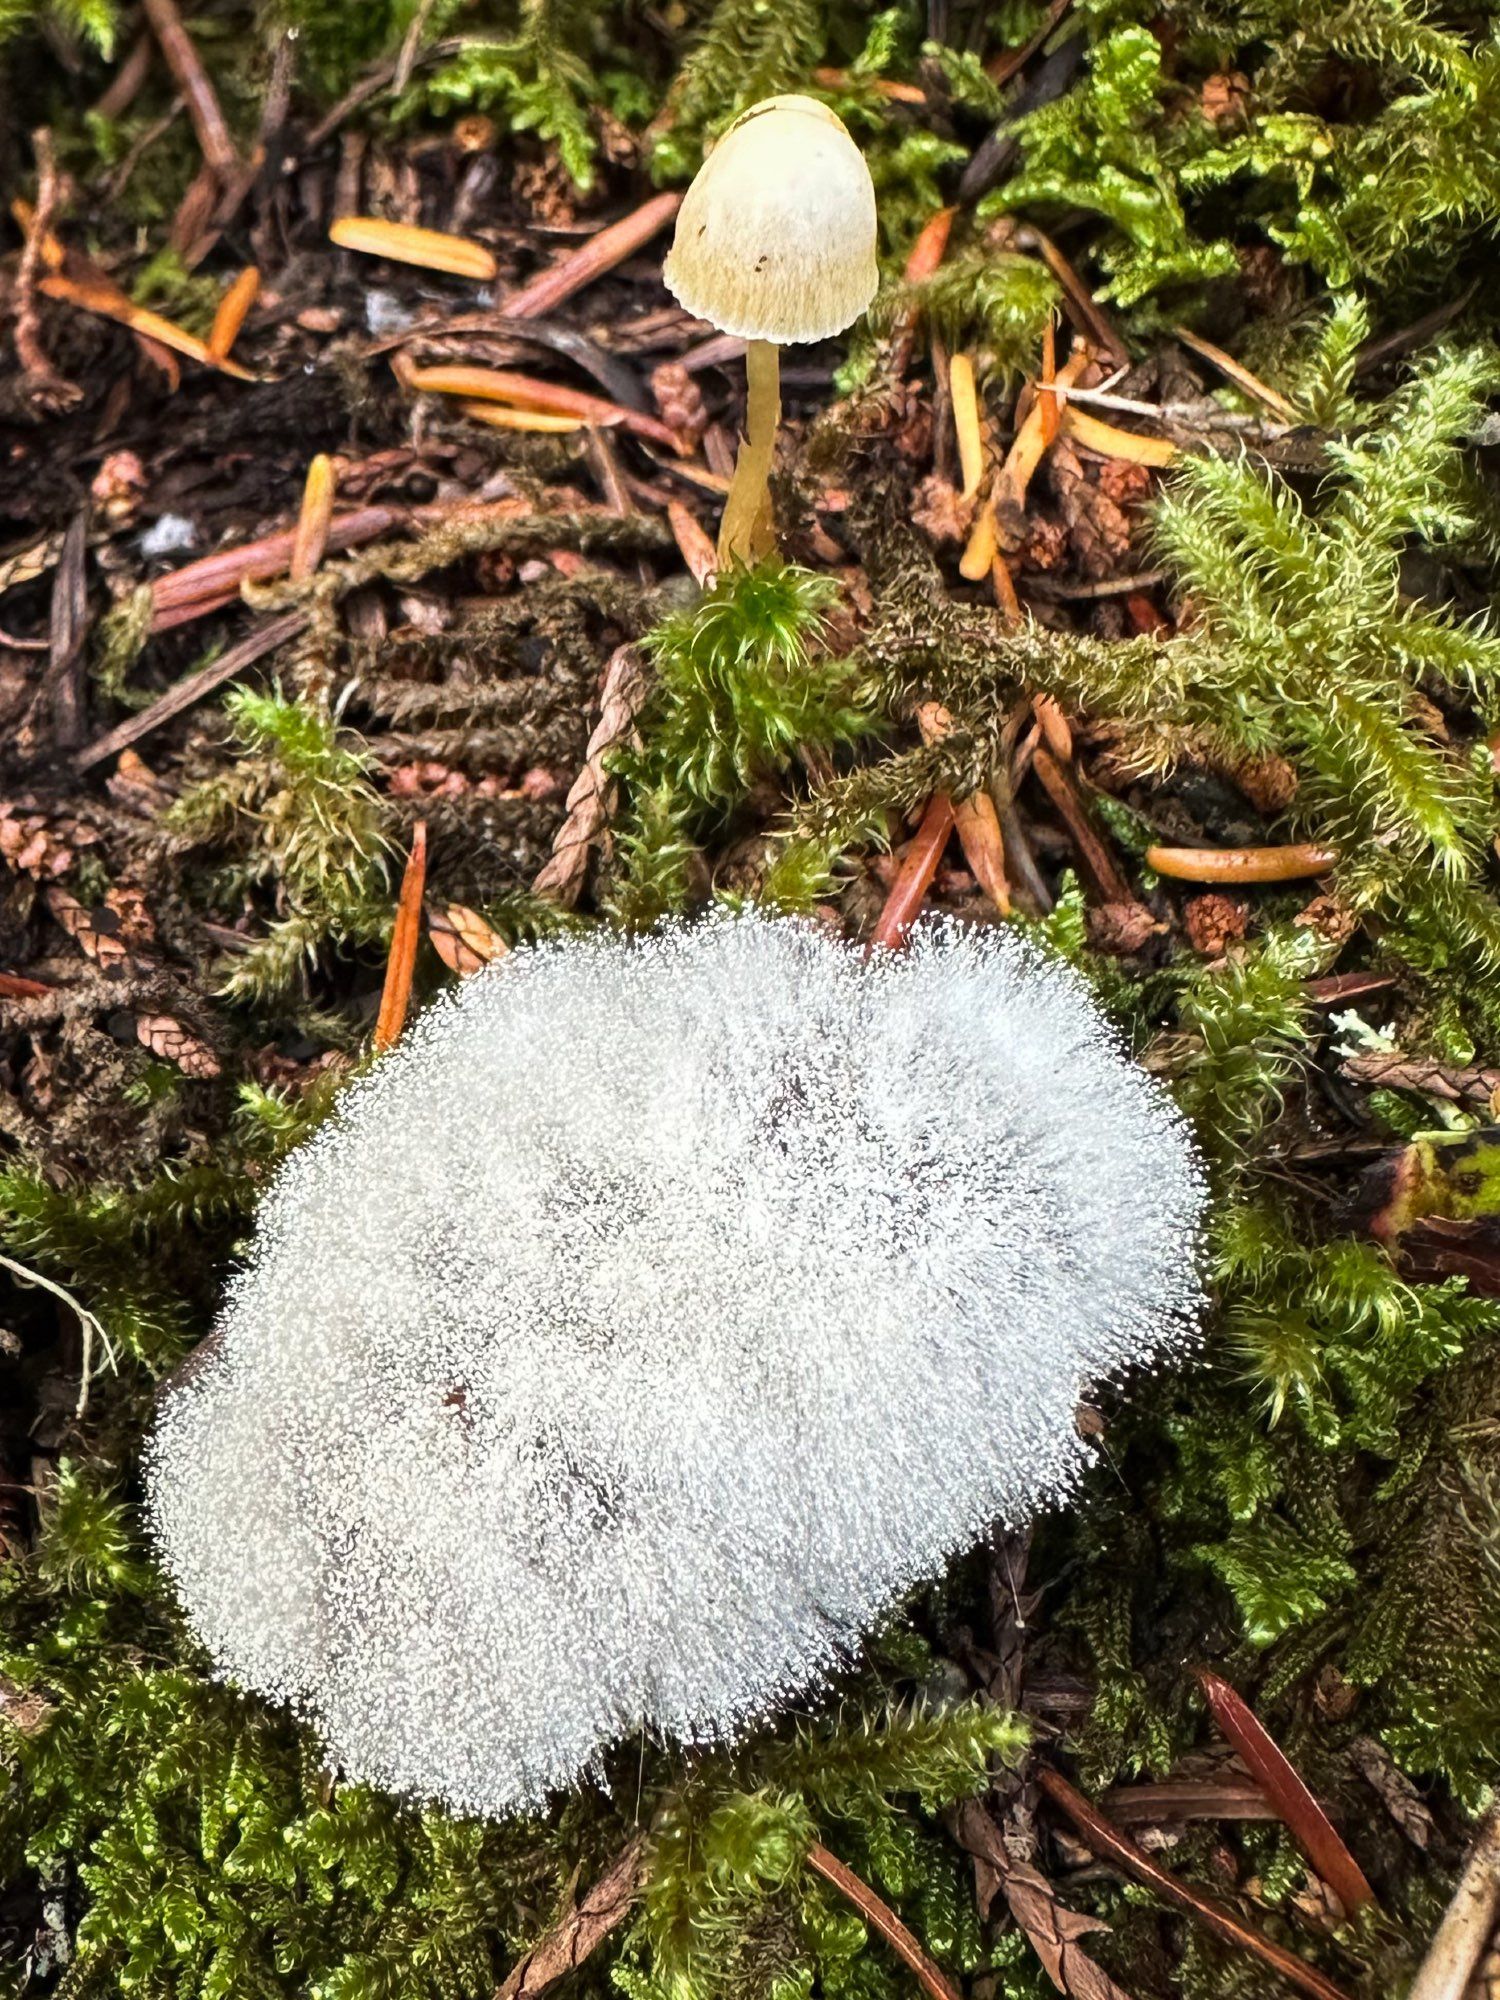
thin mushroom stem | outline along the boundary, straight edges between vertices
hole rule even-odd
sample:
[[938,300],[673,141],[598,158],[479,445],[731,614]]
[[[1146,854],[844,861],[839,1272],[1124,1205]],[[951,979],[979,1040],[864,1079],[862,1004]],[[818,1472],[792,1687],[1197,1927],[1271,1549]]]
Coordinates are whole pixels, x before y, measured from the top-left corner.
[[769,478],[780,417],[779,350],[775,342],[753,338],[746,344],[747,388],[746,436],[741,444],[721,523],[718,545],[719,566],[722,570],[736,560],[752,565],[775,549],[776,539],[769,498]]

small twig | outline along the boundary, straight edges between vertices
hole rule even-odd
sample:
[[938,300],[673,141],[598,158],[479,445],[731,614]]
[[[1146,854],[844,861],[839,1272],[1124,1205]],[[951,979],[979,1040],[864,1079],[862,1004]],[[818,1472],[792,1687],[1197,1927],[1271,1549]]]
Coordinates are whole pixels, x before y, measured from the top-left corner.
[[143,87],[150,73],[154,44],[152,35],[146,30],[138,36],[109,84],[93,106],[91,115],[107,122],[117,122],[130,107]]
[[24,226],[25,240],[16,280],[14,307],[14,344],[27,381],[28,393],[44,406],[56,411],[80,401],[83,391],[53,366],[41,343],[36,297],[40,270],[56,245],[50,231],[60,200],[60,187],[49,130],[42,126],[32,136],[37,168],[37,200]]
[[1408,1995],[1408,2000],[1463,2000],[1470,1978],[1488,1944],[1500,1912],[1500,1808],[1494,1808],[1482,1822],[1455,1891]]
[[93,277],[79,278],[64,272],[53,272],[39,281],[39,289],[48,296],[127,326],[135,333],[244,382],[256,380],[254,373],[228,358],[213,354],[207,343],[172,321],[137,304],[110,282]]
[[129,746],[179,714],[283,644],[300,635],[309,622],[305,613],[298,611],[270,619],[208,665],[182,678],[147,708],[121,722],[79,751],[73,760],[73,768],[82,773]]
[[222,181],[229,182],[241,165],[215,91],[174,0],[143,0],[143,8],[166,62],[183,93],[203,156]]
[[67,1305],[79,1319],[83,1336],[80,1389],[74,1412],[76,1418],[82,1418],[86,1411],[92,1372],[93,1343],[96,1334],[104,1350],[108,1365],[112,1370],[116,1364],[114,1352],[103,1325],[65,1288],[42,1274],[0,1253],[0,1265],[10,1271],[20,1282],[42,1288]]
[[903,945],[935,875],[954,824],[954,808],[946,794],[938,793],[929,802],[917,832],[911,842],[866,950],[867,959],[878,949],[899,950]]
[[1223,1678],[1205,1669],[1196,1676],[1219,1728],[1239,1752],[1255,1780],[1323,1881],[1327,1883],[1349,1914],[1375,1901],[1374,1893],[1353,1855],[1293,1766],[1237,1691]]
[[609,755],[629,739],[650,687],[642,655],[633,645],[619,646],[608,663],[600,696],[600,716],[587,744],[586,760],[568,793],[565,818],[554,839],[551,855],[531,884],[535,894],[569,907],[576,903],[585,879],[590,850],[607,825],[614,806],[616,787],[606,765]]
[[1045,576],[1027,578],[1027,588],[1030,593],[1044,598],[1065,601],[1083,601],[1128,594],[1152,588],[1167,580],[1169,573],[1161,568],[1094,582],[1056,582]]
[[1157,873],[1175,879],[1206,883],[1258,884],[1303,879],[1328,873],[1338,859],[1338,850],[1310,843],[1281,846],[1259,846],[1230,849],[1192,849],[1149,846],[1144,857],[1146,865]]
[[420,932],[427,857],[427,823],[420,821],[413,828],[412,847],[402,880],[381,1002],[373,1037],[373,1047],[384,1053],[397,1043],[406,1023]]
[[603,229],[576,250],[501,301],[498,312],[502,317],[521,318],[542,316],[615,267],[656,236],[676,214],[683,198],[681,192],[669,191],[651,198],[635,211]]
[[862,1879],[820,1843],[814,1842],[808,1850],[807,1865],[836,1888],[882,1937],[933,2000],[959,2000],[956,1990],[927,1954],[905,1924]]
[[1175,1877],[1145,1853],[1053,1768],[1039,1765],[1034,1774],[1039,1788],[1069,1817],[1092,1851],[1168,1902],[1198,1919],[1224,1941],[1248,1952],[1314,2000],[1348,2000],[1342,1990],[1318,1970],[1252,1928],[1235,1913]]

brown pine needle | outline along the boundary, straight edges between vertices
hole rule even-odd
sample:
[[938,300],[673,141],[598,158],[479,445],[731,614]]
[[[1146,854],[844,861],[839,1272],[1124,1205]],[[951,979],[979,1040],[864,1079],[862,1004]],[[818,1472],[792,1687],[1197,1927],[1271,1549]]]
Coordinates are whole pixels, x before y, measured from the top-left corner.
[[402,379],[410,389],[464,397],[580,419],[584,423],[605,427],[620,425],[680,453],[683,444],[678,434],[658,418],[595,395],[510,370],[457,364],[408,368]]
[[1174,336],[1191,351],[1212,364],[1224,376],[1284,423],[1295,426],[1301,421],[1296,410],[1286,398],[1263,382],[1241,363],[1213,343],[1181,326],[1173,327]]
[[821,1844],[814,1842],[807,1853],[807,1865],[834,1886],[882,1937],[933,2000],[958,2000],[957,1992],[905,1924],[864,1881]]
[[427,823],[418,821],[413,830],[412,847],[402,881],[381,1003],[373,1038],[375,1050],[385,1052],[397,1043],[406,1023],[420,931],[426,872]]
[[218,305],[206,343],[209,353],[220,362],[229,355],[260,290],[260,273],[254,265],[242,270],[227,288]]
[[1220,1676],[1205,1669],[1196,1675],[1218,1727],[1238,1751],[1259,1788],[1317,1872],[1350,1914],[1375,1901],[1374,1893],[1353,1855],[1290,1761],[1237,1691]]
[[968,353],[958,352],[949,361],[949,392],[962,472],[961,498],[966,501],[972,500],[978,492],[983,475],[985,458],[973,363]]
[[341,216],[330,225],[329,237],[339,247],[481,282],[493,281],[499,269],[495,258],[486,247],[467,238],[372,216]]
[[1101,900],[1108,904],[1127,904],[1136,900],[1112,852],[1093,824],[1068,764],[1058,761],[1048,749],[1039,745],[1033,754],[1032,768],[1067,828],[1085,872]]
[[[1080,344],[1056,373],[1050,396],[1038,396],[1020,427],[991,487],[990,503],[1000,532],[1009,543],[1024,531],[1025,502],[1030,481],[1048,448],[1047,427],[1049,419],[1044,407],[1060,400],[1062,393],[1074,383],[1093,360],[1091,349]],[[976,581],[988,572],[988,561],[977,567]],[[967,550],[960,572],[971,577]]]
[[897,950],[902,947],[936,873],[954,823],[954,810],[946,794],[939,793],[929,802],[917,832],[909,844],[895,883],[889,894],[867,948],[867,958],[878,948]]
[[1067,1815],[1092,1851],[1174,1906],[1195,1917],[1223,1940],[1254,1956],[1313,2000],[1347,2000],[1341,1989],[1318,1970],[1257,1931],[1230,1910],[1170,1874],[1098,1810],[1056,1770],[1042,1765],[1035,1772],[1036,1782],[1049,1799]]
[[[977,881],[1002,914],[1009,914],[1011,903],[1003,839],[997,811],[988,792],[981,791],[954,804],[954,824],[966,859]],[[920,704],[915,714],[924,742],[936,742],[949,733],[953,724],[948,710],[936,701]]]
[[132,331],[240,381],[257,381],[253,372],[228,358],[214,354],[206,342],[162,316],[136,305],[128,296],[106,281],[76,279],[61,272],[53,272],[41,280],[38,287],[44,294],[127,326]]
[[707,588],[717,571],[717,555],[714,542],[688,508],[680,500],[672,499],[667,502],[667,516],[678,550],[691,574],[701,587]]
[[332,458],[321,452],[309,462],[287,575],[293,582],[304,581],[315,573],[327,548],[336,484],[336,476]]
[[1071,405],[1062,413],[1061,430],[1073,441],[1100,455],[1145,466],[1160,468],[1170,464],[1177,454],[1177,448],[1169,441],[1129,432],[1100,420]]
[[1279,846],[1264,846],[1229,849],[1190,849],[1153,846],[1146,849],[1145,864],[1160,875],[1191,882],[1258,884],[1304,879],[1328,873],[1338,859],[1337,849],[1306,843]]
[[1009,624],[1018,625],[1023,622],[1025,615],[1015,587],[1014,581],[1008,564],[997,548],[992,560],[990,572],[992,587],[997,604]]
[[481,401],[465,401],[459,406],[464,414],[493,428],[526,432],[554,434],[571,434],[586,428],[586,420],[579,417],[512,407]]

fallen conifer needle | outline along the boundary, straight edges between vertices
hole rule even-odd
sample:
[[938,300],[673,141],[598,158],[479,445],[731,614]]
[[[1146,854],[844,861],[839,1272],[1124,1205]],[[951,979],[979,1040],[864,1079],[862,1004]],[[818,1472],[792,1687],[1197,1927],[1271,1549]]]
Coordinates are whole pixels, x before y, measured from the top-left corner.
[[[1002,914],[1009,914],[1011,905],[1002,832],[994,802],[987,791],[981,791],[954,803],[954,824],[966,859],[977,881]],[[925,742],[935,742],[948,734],[952,729],[951,715],[940,703],[928,702],[917,708],[917,720]]]
[[586,428],[586,420],[580,417],[507,406],[469,399],[459,405],[464,414],[493,428],[552,434],[570,434]]
[[1071,406],[1062,414],[1061,429],[1075,442],[1100,455],[1150,467],[1165,467],[1177,456],[1177,448],[1168,441],[1125,431]]
[[417,948],[419,943],[426,872],[427,823],[418,821],[413,830],[411,852],[403,876],[381,1003],[373,1038],[375,1050],[385,1052],[396,1044],[406,1024]]
[[933,2000],[959,2000],[955,1990],[903,1922],[864,1881],[821,1844],[814,1842],[808,1850],[807,1865],[836,1888],[882,1937]]
[[256,266],[248,266],[241,271],[227,288],[218,305],[206,343],[207,348],[216,361],[222,362],[230,353],[247,316],[259,293],[260,274]]
[[1350,1914],[1375,1901],[1374,1893],[1355,1859],[1300,1776],[1237,1691],[1226,1680],[1206,1669],[1196,1675],[1217,1725],[1244,1760],[1258,1786],[1321,1877]]
[[139,306],[112,285],[75,279],[61,272],[53,272],[39,280],[39,288],[45,295],[123,324],[136,333],[241,381],[256,381],[254,373],[226,357],[215,354],[204,341],[164,317]]
[[682,442],[677,433],[659,419],[598,396],[517,372],[470,365],[438,365],[408,369],[403,381],[411,389],[451,395],[578,419],[590,425],[607,426],[620,425],[680,453]]
[[304,581],[315,573],[327,548],[336,484],[333,462],[326,453],[318,453],[310,462],[306,475],[299,517],[288,567],[288,576],[293,582]]
[[938,792],[928,804],[917,832],[909,845],[898,874],[870,940],[867,956],[879,948],[899,950],[916,918],[933,879],[954,824],[954,809],[947,795]]
[[1129,1877],[1196,1918],[1225,1941],[1249,1953],[1314,2000],[1348,2000],[1343,1991],[1317,1969],[1252,1928],[1234,1912],[1186,1884],[1162,1867],[1092,1804],[1055,1769],[1041,1765],[1034,1774],[1040,1788],[1071,1820],[1090,1849]]
[[678,549],[687,567],[700,587],[707,588],[717,570],[717,554],[714,542],[688,508],[680,500],[672,499],[667,502],[667,516]]
[[1324,874],[1338,861],[1338,850],[1308,843],[1279,846],[1263,846],[1232,849],[1192,849],[1151,846],[1144,855],[1146,865],[1162,876],[1194,882],[1259,884],[1303,879]]
[[963,478],[962,499],[971,500],[978,492],[984,469],[984,453],[973,364],[969,354],[959,352],[952,356],[949,366],[950,397]]
[[376,217],[355,215],[339,217],[330,225],[329,237],[339,247],[482,282],[494,280],[498,269],[495,257],[485,246],[459,236]]

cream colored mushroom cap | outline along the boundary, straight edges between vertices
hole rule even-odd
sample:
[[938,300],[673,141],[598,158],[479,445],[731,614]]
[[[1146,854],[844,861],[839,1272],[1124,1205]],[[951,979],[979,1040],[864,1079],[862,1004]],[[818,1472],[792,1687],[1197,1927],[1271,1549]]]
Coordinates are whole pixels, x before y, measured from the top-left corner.
[[819,340],[843,330],[867,308],[877,286],[875,195],[868,168],[843,123],[827,106],[803,95],[784,95],[765,100],[743,113],[716,145],[686,193],[663,274],[666,285],[687,311],[730,334],[784,344]]

